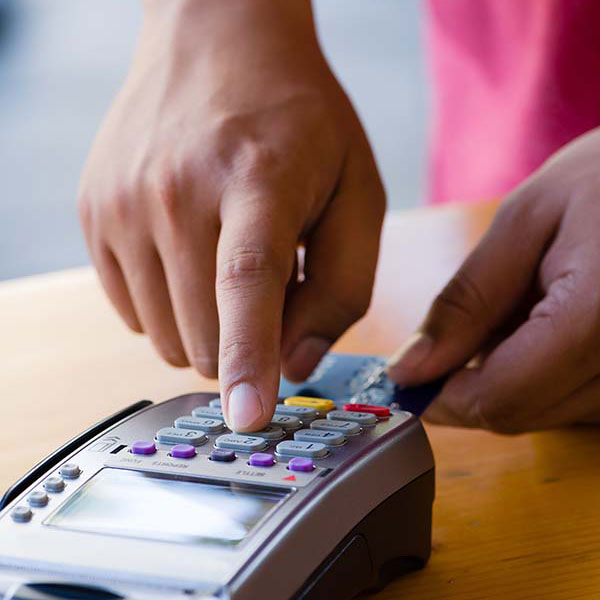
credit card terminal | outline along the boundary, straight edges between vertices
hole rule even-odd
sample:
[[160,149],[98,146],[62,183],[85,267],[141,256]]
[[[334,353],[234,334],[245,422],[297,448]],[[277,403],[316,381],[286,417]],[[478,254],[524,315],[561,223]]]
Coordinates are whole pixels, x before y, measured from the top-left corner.
[[[422,424],[415,415],[398,407],[399,392],[380,372],[381,358],[330,354],[323,361],[309,381],[299,387],[282,380],[280,399],[269,427],[251,434],[239,434],[226,429],[218,395],[211,393],[191,393],[155,405],[146,400],[104,420],[54,452],[7,491],[0,506],[0,599],[9,600],[199,599],[208,598],[240,600],[345,599],[382,586],[403,572],[424,566],[430,554],[431,514],[434,491],[434,461]],[[431,387],[417,393],[423,406],[434,396]],[[378,390],[367,403],[363,393],[374,383]]]

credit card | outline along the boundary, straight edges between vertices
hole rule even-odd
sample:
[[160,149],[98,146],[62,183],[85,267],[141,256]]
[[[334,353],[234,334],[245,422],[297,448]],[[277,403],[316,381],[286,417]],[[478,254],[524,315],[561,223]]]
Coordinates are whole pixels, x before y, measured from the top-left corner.
[[322,360],[308,379],[300,384],[290,382],[284,378],[280,379],[280,397],[303,396],[332,399],[338,405],[349,403],[388,406],[394,405],[398,408],[420,416],[438,394],[445,381],[445,377],[423,385],[412,387],[400,387],[388,378],[386,373],[387,357],[377,356],[329,353]]

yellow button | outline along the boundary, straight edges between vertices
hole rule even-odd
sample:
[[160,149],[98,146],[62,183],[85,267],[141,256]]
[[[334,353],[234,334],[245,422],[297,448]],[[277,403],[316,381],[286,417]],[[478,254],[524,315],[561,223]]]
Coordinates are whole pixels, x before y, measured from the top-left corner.
[[336,408],[335,404],[332,400],[319,398],[295,396],[296,397],[290,397],[284,400],[284,404],[292,406],[302,406],[312,408],[322,413],[326,413]]

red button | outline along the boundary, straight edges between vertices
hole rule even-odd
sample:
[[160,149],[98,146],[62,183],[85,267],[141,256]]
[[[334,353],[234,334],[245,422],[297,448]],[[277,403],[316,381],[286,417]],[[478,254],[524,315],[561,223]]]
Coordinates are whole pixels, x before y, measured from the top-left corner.
[[391,413],[388,407],[366,404],[346,404],[342,407],[345,411],[356,412],[364,412],[373,414],[380,418],[390,417]]

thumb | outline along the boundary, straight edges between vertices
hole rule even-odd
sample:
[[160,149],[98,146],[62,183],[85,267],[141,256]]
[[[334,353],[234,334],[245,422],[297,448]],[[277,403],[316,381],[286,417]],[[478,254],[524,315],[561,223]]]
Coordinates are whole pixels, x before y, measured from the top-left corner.
[[392,357],[388,365],[388,376],[402,386],[417,385],[441,376],[463,365],[475,356],[494,331],[509,318],[529,289],[548,240],[553,236],[558,218],[554,210],[535,210],[533,205],[538,201],[523,190],[516,191],[513,197],[500,210],[482,240],[433,302],[422,325]]

